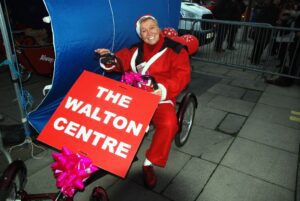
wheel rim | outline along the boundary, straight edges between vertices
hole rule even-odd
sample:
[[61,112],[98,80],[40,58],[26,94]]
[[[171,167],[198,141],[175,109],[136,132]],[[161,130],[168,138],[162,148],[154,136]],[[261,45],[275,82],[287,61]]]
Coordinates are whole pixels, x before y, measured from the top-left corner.
[[182,121],[182,125],[180,135],[180,143],[182,144],[186,141],[188,137],[193,124],[195,108],[193,102],[191,101],[186,108]]

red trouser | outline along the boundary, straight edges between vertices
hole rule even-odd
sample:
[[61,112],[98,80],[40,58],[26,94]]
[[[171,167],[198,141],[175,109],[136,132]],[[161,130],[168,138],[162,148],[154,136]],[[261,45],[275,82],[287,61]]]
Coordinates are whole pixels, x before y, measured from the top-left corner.
[[152,123],[155,128],[155,131],[152,139],[152,143],[146,153],[146,158],[150,161],[155,165],[162,167],[164,167],[166,164],[172,143],[178,129],[178,122],[175,108],[172,104],[166,103],[162,103],[164,104],[159,104],[156,110],[152,119]]

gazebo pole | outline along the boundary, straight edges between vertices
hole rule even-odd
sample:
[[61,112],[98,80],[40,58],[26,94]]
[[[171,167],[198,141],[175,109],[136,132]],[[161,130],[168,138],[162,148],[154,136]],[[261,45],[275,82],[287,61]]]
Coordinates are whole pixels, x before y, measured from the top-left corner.
[[20,82],[19,75],[15,72],[18,72],[16,57],[16,54],[13,54],[10,41],[9,38],[8,31],[2,7],[2,3],[0,1],[0,24],[1,32],[3,40],[6,53],[7,62],[10,70],[11,77],[13,84],[18,103],[19,108],[21,116],[21,121],[23,125],[26,139],[30,139],[31,132],[26,115],[26,111],[22,103],[22,101],[24,98],[22,95],[20,88]]

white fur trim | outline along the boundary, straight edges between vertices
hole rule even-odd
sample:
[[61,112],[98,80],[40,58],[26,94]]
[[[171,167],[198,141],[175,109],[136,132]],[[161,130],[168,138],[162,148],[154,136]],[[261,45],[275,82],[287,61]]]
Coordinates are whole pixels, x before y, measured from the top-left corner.
[[153,63],[163,54],[166,52],[167,48],[166,48],[161,51],[157,53],[153,56],[151,58],[146,64],[141,73],[142,75],[146,75],[145,74]]
[[169,100],[163,100],[165,101],[160,101],[159,104],[166,104],[166,103],[170,104],[174,106],[174,105],[173,101]]
[[158,82],[158,86],[162,93],[161,100],[161,101],[165,100],[167,95],[167,91],[164,85],[163,85],[159,83]]
[[151,166],[152,164],[151,160],[150,162],[146,157],[143,165],[146,166]]
[[135,61],[138,54],[138,49],[136,49],[132,57],[130,62],[131,68],[133,72],[137,73],[137,71]]
[[157,21],[153,16],[149,15],[145,15],[141,17],[137,20],[136,25],[136,31],[139,37],[141,37],[140,32],[140,21],[145,18],[150,18],[154,20],[155,21]]

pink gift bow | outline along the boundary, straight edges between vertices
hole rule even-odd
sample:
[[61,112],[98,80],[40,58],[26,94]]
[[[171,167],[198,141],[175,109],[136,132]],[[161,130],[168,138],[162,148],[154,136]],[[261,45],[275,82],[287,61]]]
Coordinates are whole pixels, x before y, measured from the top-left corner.
[[122,82],[126,84],[131,85],[131,86],[143,89],[147,91],[151,91],[152,89],[151,87],[147,86],[146,87],[147,81],[148,80],[145,80],[141,77],[144,76],[140,73],[130,72],[126,72],[122,75],[121,79],[121,83]]
[[75,154],[73,153],[65,147],[62,147],[61,153],[51,153],[55,161],[51,166],[52,170],[54,171],[54,175],[56,179],[56,186],[61,189],[62,193],[72,198],[76,190],[80,190],[84,189],[84,184],[83,182],[89,178],[91,174],[98,170],[97,166],[92,165],[92,161],[88,158],[79,154]]

